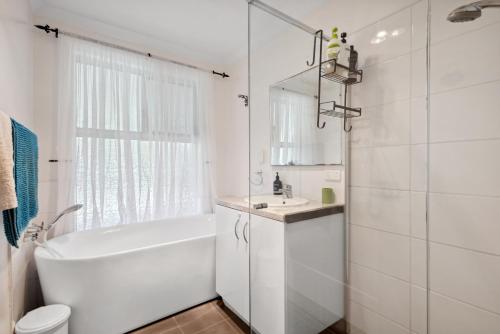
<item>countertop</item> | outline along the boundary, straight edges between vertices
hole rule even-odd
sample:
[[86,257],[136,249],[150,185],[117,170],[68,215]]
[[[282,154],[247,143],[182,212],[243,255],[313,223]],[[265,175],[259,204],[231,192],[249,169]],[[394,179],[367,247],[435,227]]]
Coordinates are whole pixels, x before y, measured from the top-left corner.
[[270,207],[263,209],[251,209],[249,203],[245,202],[243,198],[233,197],[223,197],[217,199],[217,204],[222,206],[268,218],[286,223],[291,223],[340,213],[344,213],[344,204],[337,203],[331,204],[324,204],[320,202],[311,201],[304,205],[282,208],[274,207]]

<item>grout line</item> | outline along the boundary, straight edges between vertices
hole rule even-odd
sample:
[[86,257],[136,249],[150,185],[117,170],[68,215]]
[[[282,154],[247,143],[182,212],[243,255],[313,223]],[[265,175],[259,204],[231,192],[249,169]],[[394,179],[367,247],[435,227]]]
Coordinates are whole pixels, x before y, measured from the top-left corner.
[[407,330],[411,330],[411,328],[400,323],[378,312],[369,307],[351,299],[350,302],[356,304],[357,304],[362,307],[379,316],[380,317],[385,319],[400,327],[401,327]]
[[214,327],[226,321],[227,320],[223,319],[221,320],[216,322],[208,326],[207,326],[200,330],[192,333],[193,334],[198,334],[202,333],[206,330],[210,328]]
[[[381,271],[378,269],[365,265],[366,264],[361,264],[355,261],[351,260],[350,259],[350,263],[360,266],[373,271],[375,272],[386,276],[397,280],[408,284],[412,284],[410,281],[399,277],[395,276],[392,274]],[[411,281],[411,276],[410,279]]]
[[[415,97],[408,96],[410,97],[399,98],[392,100],[389,101],[389,102],[373,104],[366,105],[360,104],[356,104],[360,107],[366,109],[371,109],[383,107],[391,105],[395,105],[395,104],[408,101],[410,102],[415,99],[424,97],[422,96],[413,96]],[[362,114],[362,116],[357,119],[359,119],[364,116]]]
[[[383,272],[379,270],[351,260],[350,262],[353,264],[363,268],[366,270],[372,271],[376,273],[398,281],[409,285],[412,286],[410,285],[420,286],[416,284],[398,277],[392,275],[388,273]],[[351,288],[355,288],[351,285],[347,285]],[[358,290],[360,289],[358,289],[356,288]]]
[[487,142],[491,142],[500,141],[500,137],[494,137],[490,138],[485,138],[465,139],[459,139],[443,141],[431,141],[429,142],[429,146],[435,145],[438,144],[447,144],[460,143]]
[[472,194],[458,193],[438,192],[429,191],[429,194],[442,195],[448,196],[463,197],[477,197],[485,199],[500,199],[500,194],[499,196],[493,195],[484,195]]
[[482,194],[466,193],[462,193],[444,192],[432,191],[428,191],[429,194],[445,195],[452,196],[474,197],[484,198],[495,199],[500,199],[500,195],[490,195]]
[[422,146],[428,144],[424,142],[422,143],[417,143],[397,144],[389,144],[369,145],[356,145],[355,143],[353,147],[352,145],[352,149],[369,149],[388,148],[401,148],[408,147],[412,148],[416,146]]
[[496,21],[487,24],[483,26],[475,28],[476,29],[470,29],[465,32],[456,35],[432,42],[432,40],[429,40],[429,46],[434,47],[444,43],[450,41],[457,39],[462,39],[464,35],[472,34],[473,33],[486,29],[491,28],[489,27],[499,24],[500,26],[500,20],[494,20]]
[[379,190],[391,191],[408,192],[426,192],[424,191],[418,190],[414,190],[407,188],[392,188],[375,186],[365,185],[350,185],[350,188],[366,189]]
[[429,243],[438,245],[443,246],[455,248],[471,252],[489,256],[498,257],[500,258],[500,254],[484,251],[465,247],[444,242],[439,241],[435,241],[431,239],[429,239]]
[[[421,47],[413,50],[411,48],[410,50],[395,56],[372,63],[370,63],[367,65],[361,66],[360,69],[365,70],[375,66],[384,65],[385,65],[394,61],[398,60],[398,59],[406,56],[410,56],[410,59],[414,57],[411,56],[416,53],[421,51],[426,48],[425,47]],[[410,67],[410,73],[412,69]]]
[[[409,265],[409,277],[408,298],[409,302],[408,309],[408,328],[410,332],[413,326],[413,321],[412,313],[413,309],[412,294],[413,262],[412,235],[412,217],[413,219],[412,210],[412,198],[410,192],[408,200],[408,221],[409,225],[408,227],[409,235],[408,233]],[[415,25],[414,18],[414,5],[410,9],[410,27],[411,31],[410,46],[411,53],[409,61],[410,61],[410,97],[413,97],[415,89],[413,82],[415,72],[414,65],[415,61],[414,52],[419,52],[414,50],[414,44]],[[414,107],[413,99],[410,98],[409,102],[408,133],[409,137],[408,142],[413,145],[412,140],[414,133],[413,123]],[[413,159],[412,148],[410,148],[409,180],[410,189],[412,184],[413,166]]]
[[429,292],[438,296],[446,298],[453,302],[456,302],[461,303],[470,307],[476,308],[478,310],[489,313],[498,317],[500,314],[499,312],[493,311],[477,305],[456,298],[442,293],[431,289],[429,287]]
[[[428,241],[434,244],[452,247],[464,250],[491,256],[500,257],[500,254],[476,249],[449,243],[435,240],[429,238]],[[410,239],[414,239],[422,241],[426,241],[426,238],[417,237],[410,234],[404,234],[390,231],[374,227],[359,224],[350,222],[350,225],[362,228],[373,230],[382,233],[387,233],[393,235],[399,236],[404,238],[409,237]]]
[[456,91],[463,90],[480,86],[485,85],[489,85],[494,84],[500,82],[500,77],[499,79],[495,79],[483,81],[478,83],[475,83],[463,86],[456,87],[448,89],[440,90],[433,92],[429,93],[431,97],[435,95],[440,95]]
[[173,317],[173,318],[176,324],[176,328],[180,330],[179,331],[182,333],[180,334],[184,334],[184,332],[181,327],[179,323],[176,318],[176,316]]
[[374,230],[379,232],[386,233],[390,234],[395,235],[406,238],[407,237],[411,237],[411,235],[409,234],[405,234],[397,232],[390,231],[379,228],[359,224],[350,222],[351,225],[363,228]]
[[403,12],[408,9],[413,7],[422,1],[426,1],[424,0],[417,0],[395,11],[388,14],[387,15],[377,19],[374,21],[362,27],[350,32],[351,36],[352,35],[359,33],[364,30],[370,28],[375,25],[384,21],[385,20]]

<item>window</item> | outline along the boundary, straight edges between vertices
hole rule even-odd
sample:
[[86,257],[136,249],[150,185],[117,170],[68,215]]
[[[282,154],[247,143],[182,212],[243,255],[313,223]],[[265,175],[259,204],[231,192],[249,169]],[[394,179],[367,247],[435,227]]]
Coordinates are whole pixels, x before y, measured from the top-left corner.
[[206,92],[209,80],[204,73],[191,69],[142,57],[90,43],[78,41],[78,47],[72,49],[72,63],[70,67],[72,78],[70,105],[74,112],[75,141],[74,149],[75,201],[84,204],[84,209],[77,214],[76,230],[83,230],[120,224],[156,220],[183,215],[191,215],[212,212],[212,203],[208,149],[207,109]]

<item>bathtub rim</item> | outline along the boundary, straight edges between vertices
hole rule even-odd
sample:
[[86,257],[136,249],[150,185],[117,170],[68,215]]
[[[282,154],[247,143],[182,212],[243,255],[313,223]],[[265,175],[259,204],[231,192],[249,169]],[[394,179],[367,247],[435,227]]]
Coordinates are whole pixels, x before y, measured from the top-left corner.
[[[127,254],[163,247],[169,245],[175,245],[180,243],[211,238],[216,236],[216,232],[214,231],[207,234],[171,241],[153,244],[140,247],[137,247],[100,255],[76,257],[56,257],[49,252],[45,247],[40,246],[36,246],[34,253],[35,259],[40,258],[45,260],[60,261],[75,261],[73,262],[82,261],[97,260],[105,258],[111,258]],[[46,241],[49,246],[52,241],[69,235],[82,234],[90,234],[95,231],[119,228],[126,228],[125,224],[118,226],[113,226],[83,231],[77,231],[61,235]],[[144,224],[163,224],[159,219],[158,221],[146,222]],[[197,217],[204,216],[203,215],[198,215],[194,216],[185,216],[181,218]],[[213,215],[205,215],[209,217]],[[144,223],[137,223],[142,224]]]

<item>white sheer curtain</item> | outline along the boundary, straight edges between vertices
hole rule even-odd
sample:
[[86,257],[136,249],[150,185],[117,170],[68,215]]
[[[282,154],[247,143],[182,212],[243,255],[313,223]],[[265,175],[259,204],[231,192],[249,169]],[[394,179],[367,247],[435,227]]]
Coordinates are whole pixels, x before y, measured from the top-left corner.
[[278,87],[272,87],[270,90],[270,104],[273,129],[272,130],[272,141],[271,145],[272,153],[272,165],[300,164],[307,165],[316,163],[315,159],[318,155],[318,148],[316,136],[316,121],[315,119],[316,101],[313,97],[298,93]]
[[120,224],[155,220],[175,216],[208,213],[212,211],[212,184],[210,167],[211,139],[209,124],[212,104],[212,83],[208,73],[122,51],[97,44],[62,36],[59,46],[60,79],[58,121],[59,133],[58,137],[60,166],[59,201],[61,207],[73,202],[83,203],[85,207],[78,213],[76,229],[81,230]]

